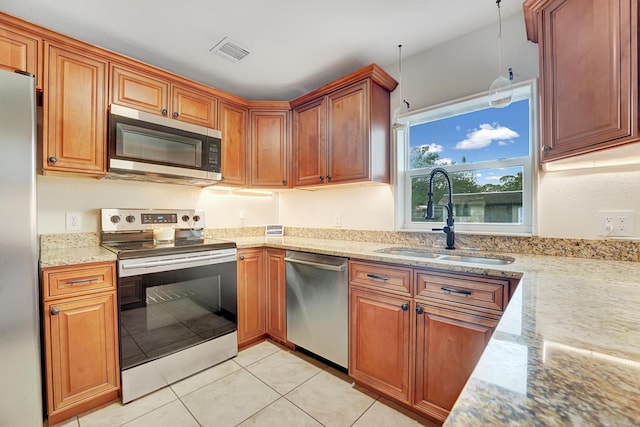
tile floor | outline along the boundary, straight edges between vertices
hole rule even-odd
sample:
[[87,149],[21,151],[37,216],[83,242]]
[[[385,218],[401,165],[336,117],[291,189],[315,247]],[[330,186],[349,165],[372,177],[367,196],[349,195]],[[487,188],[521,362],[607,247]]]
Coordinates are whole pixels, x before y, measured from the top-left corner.
[[411,426],[426,425],[432,427],[437,426],[354,384],[348,376],[300,353],[291,351],[269,341],[265,341],[240,351],[237,357],[125,405],[115,402],[78,416],[54,427],[124,426],[129,427],[146,426],[150,427],[247,426]]

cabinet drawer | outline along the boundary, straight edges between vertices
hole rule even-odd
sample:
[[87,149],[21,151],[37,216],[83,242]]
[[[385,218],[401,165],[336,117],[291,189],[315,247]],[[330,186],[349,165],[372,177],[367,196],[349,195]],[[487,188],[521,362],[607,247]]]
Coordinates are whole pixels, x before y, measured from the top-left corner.
[[405,294],[411,294],[411,269],[386,265],[377,263],[370,263],[351,261],[349,270],[350,283],[380,288],[389,291],[396,291]]
[[415,270],[416,297],[425,297],[468,305],[486,309],[503,311],[508,301],[509,283],[508,279],[502,279],[452,274],[437,271]]
[[102,291],[115,290],[116,279],[115,278],[115,263],[108,263],[106,264],[91,264],[79,266],[47,268],[43,270],[43,296],[45,301],[57,298],[78,295],[98,291]]

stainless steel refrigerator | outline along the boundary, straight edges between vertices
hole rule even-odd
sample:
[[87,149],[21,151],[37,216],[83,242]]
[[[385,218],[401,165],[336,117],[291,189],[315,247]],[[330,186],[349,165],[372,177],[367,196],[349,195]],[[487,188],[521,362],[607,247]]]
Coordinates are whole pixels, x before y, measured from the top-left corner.
[[43,420],[41,365],[37,238],[36,225],[35,168],[35,111],[35,85],[33,77],[0,70],[0,325],[0,426],[42,426]]

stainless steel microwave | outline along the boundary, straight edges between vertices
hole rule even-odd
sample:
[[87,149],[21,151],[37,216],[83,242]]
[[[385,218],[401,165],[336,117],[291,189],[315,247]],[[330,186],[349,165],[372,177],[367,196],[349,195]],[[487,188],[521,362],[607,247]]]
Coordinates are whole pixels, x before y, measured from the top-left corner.
[[204,186],[214,184],[221,180],[221,131],[179,121],[175,119],[159,116],[117,105],[111,105],[109,119],[108,156],[108,178],[123,178]]

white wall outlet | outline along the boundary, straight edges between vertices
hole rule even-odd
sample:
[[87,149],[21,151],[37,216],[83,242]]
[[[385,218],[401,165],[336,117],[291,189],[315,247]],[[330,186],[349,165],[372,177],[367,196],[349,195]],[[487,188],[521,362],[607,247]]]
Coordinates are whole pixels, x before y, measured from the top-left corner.
[[598,235],[609,237],[631,237],[635,235],[635,211],[630,210],[618,211],[609,211],[598,211],[597,221]]
[[65,212],[65,227],[66,231],[77,231],[81,230],[82,225],[81,220],[81,214],[78,212]]
[[245,226],[246,222],[246,215],[245,211],[239,211],[239,220],[240,226]]

